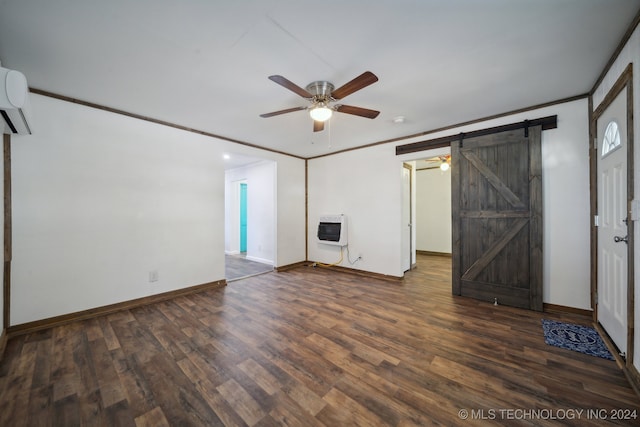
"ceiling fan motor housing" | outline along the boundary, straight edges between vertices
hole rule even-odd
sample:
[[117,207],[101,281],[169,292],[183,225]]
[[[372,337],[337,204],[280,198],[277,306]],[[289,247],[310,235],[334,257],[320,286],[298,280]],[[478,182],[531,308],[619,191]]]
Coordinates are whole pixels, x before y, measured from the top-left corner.
[[315,81],[306,86],[306,90],[313,95],[313,99],[317,101],[328,101],[335,86],[329,82],[325,81]]

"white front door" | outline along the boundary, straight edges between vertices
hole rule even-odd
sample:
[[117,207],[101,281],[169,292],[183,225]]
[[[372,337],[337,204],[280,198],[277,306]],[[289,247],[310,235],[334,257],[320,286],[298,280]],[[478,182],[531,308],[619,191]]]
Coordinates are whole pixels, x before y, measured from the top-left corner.
[[598,149],[597,153],[598,219],[598,246],[597,319],[623,354],[627,351],[627,294],[628,290],[627,271],[628,264],[627,231],[627,89],[625,88],[601,115],[597,121],[597,135]]

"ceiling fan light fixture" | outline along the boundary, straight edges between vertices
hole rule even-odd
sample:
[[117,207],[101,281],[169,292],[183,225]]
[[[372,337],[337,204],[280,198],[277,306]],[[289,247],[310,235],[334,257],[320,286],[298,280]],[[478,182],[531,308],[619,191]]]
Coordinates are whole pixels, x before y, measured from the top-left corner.
[[309,113],[311,117],[314,121],[324,122],[328,120],[332,115],[332,109],[329,108],[325,106],[318,106],[313,108],[312,108]]
[[318,132],[324,130],[324,122],[331,118],[333,111],[345,114],[353,115],[371,119],[375,119],[380,113],[379,111],[353,106],[336,104],[332,106],[332,103],[368,86],[378,81],[378,79],[371,71],[367,71],[335,90],[332,83],[325,81],[316,81],[311,83],[304,89],[282,76],[278,75],[272,75],[267,78],[272,81],[281,86],[295,93],[311,103],[310,105],[297,107],[276,111],[270,113],[260,114],[260,117],[266,118],[302,110],[308,110],[311,118],[313,119],[313,132]]

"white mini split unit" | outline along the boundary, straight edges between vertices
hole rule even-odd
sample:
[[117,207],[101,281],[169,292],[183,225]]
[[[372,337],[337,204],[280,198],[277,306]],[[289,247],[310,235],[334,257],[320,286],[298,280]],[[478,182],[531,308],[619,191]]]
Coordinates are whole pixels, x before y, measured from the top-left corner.
[[2,118],[0,124],[4,134],[31,134],[32,130],[27,80],[23,74],[17,71],[0,67],[0,114]]
[[347,237],[348,237],[347,228],[347,219],[345,215],[339,214],[341,215],[326,215],[320,216],[318,227],[317,238],[320,243],[342,246],[346,246],[348,242]]

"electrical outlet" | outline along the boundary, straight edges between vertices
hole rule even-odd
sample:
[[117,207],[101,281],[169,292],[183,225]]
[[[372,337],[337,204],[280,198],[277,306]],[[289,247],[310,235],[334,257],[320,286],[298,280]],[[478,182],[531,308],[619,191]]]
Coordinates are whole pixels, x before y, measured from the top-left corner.
[[159,279],[159,274],[157,270],[153,270],[149,272],[149,282],[157,282]]

